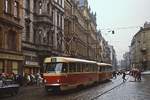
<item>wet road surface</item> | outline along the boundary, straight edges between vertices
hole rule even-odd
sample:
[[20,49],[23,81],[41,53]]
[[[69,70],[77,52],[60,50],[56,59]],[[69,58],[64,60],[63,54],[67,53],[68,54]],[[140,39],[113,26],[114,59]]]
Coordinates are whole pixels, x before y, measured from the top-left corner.
[[107,92],[107,94],[103,95],[96,99],[97,100],[150,100],[150,75],[147,75],[143,76],[143,77],[141,82],[135,82],[133,78],[131,77],[129,78],[127,82],[126,82],[120,86],[116,88],[111,91]]
[[129,77],[127,81],[124,83],[122,83],[122,80],[120,75],[117,79],[112,79],[112,81],[100,84],[95,86],[91,86],[87,88],[85,88],[81,90],[73,90],[69,91],[59,94],[55,94],[49,93],[48,95],[45,91],[43,87],[31,86],[21,88],[17,96],[13,96],[13,97],[10,96],[0,97],[0,100],[92,100],[90,99],[97,100],[150,100],[149,97],[150,99],[150,76],[145,76],[143,77],[141,82],[134,82],[134,79],[131,77]]

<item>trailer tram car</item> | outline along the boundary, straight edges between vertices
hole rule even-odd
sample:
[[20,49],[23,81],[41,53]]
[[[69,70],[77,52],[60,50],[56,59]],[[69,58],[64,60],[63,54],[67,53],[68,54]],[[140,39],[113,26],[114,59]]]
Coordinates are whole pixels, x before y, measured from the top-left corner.
[[112,77],[112,65],[111,64],[103,63],[97,63],[98,69],[98,74],[97,72],[98,76],[98,80],[99,82],[107,80],[110,80]]
[[95,61],[91,61],[87,60],[74,58],[64,57],[47,57],[44,62],[44,66],[45,72],[43,74],[45,86],[45,89],[48,91],[61,91],[76,88],[83,86],[91,85],[92,84],[98,82],[98,77],[97,73],[98,69],[97,64]]

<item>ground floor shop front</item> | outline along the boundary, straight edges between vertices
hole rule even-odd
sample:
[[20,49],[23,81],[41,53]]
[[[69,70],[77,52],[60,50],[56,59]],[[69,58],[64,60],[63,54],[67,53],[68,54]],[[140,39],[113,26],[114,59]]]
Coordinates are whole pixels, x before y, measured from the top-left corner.
[[8,53],[0,52],[0,73],[8,73],[8,74],[12,73],[17,74],[21,74],[22,73],[22,69],[23,55],[22,54],[12,53]]

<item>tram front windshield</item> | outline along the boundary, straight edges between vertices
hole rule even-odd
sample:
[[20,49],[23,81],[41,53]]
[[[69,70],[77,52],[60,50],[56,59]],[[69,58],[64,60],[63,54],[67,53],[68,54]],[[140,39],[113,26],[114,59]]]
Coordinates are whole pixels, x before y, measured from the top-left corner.
[[51,73],[55,73],[66,72],[67,70],[66,66],[63,66],[66,64],[60,63],[50,63],[46,64],[46,66],[45,70],[47,70],[44,72]]
[[55,72],[61,72],[62,67],[62,63],[48,63],[50,64],[46,64],[46,72],[50,73]]

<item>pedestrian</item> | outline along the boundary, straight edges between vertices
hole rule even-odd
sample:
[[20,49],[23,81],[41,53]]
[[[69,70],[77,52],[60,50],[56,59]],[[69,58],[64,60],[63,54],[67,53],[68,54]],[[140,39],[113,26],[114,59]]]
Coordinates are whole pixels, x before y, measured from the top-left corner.
[[134,71],[135,82],[137,79],[138,81],[138,70]]
[[26,85],[25,83],[26,86],[31,84],[31,81],[30,74],[27,74],[26,72],[25,77],[25,81]]
[[36,79],[37,83],[36,81],[37,85],[37,86],[41,86],[43,82],[43,78],[41,77],[40,73],[37,73],[36,78],[37,76],[37,81]]
[[141,71],[140,69],[137,73],[137,80],[140,81],[141,81]]
[[113,71],[113,78],[117,79],[115,78],[117,78],[116,73],[116,71]]
[[124,83],[126,80],[125,76],[126,78],[126,74],[127,73],[123,72],[123,76],[122,77]]
[[37,82],[36,81],[34,74],[33,76],[33,74],[32,72],[30,75],[30,80],[31,80],[30,84],[32,85]]

